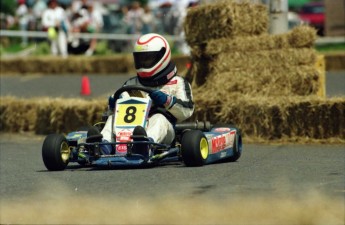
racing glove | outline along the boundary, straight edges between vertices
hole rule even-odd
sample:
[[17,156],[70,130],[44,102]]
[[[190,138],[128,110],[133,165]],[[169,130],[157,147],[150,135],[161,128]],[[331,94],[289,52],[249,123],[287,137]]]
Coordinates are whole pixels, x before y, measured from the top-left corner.
[[163,106],[167,108],[171,108],[173,106],[176,101],[176,97],[169,95],[161,91],[157,90],[152,92],[149,95],[152,100],[155,104],[159,106]]
[[110,110],[114,110],[115,106],[115,100],[113,95],[111,95],[110,97],[109,95],[108,102],[108,107]]

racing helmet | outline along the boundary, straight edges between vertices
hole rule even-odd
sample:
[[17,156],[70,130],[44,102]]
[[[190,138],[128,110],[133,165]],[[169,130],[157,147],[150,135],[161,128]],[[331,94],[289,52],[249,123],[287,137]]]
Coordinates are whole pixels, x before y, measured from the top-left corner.
[[133,54],[135,67],[139,80],[148,83],[153,82],[163,75],[164,76],[164,80],[168,80],[172,77],[171,73],[162,73],[169,67],[171,67],[170,63],[171,57],[171,52],[169,44],[165,38],[158,34],[153,33],[149,33],[141,36],[136,42],[134,48]]

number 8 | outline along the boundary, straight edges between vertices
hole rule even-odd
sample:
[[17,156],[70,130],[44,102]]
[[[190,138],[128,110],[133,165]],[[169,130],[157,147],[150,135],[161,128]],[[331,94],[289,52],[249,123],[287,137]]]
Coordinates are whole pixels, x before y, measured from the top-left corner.
[[124,120],[126,123],[130,123],[134,122],[136,117],[135,118],[135,114],[137,110],[138,109],[134,106],[131,106],[127,108],[126,111],[126,116],[125,114]]

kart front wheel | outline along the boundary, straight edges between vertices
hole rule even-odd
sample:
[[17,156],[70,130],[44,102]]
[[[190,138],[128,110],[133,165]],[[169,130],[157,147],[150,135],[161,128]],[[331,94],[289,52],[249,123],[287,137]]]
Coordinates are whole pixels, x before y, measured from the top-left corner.
[[208,159],[209,149],[208,142],[204,134],[199,130],[190,130],[185,133],[182,138],[181,145],[181,151],[183,160],[186,166],[202,166],[206,163],[207,157]]
[[55,171],[64,170],[68,164],[69,162],[70,153],[71,153],[68,143],[66,139],[63,135],[59,134],[49,134],[45,139],[42,148],[42,155],[43,161],[47,169],[51,171]]

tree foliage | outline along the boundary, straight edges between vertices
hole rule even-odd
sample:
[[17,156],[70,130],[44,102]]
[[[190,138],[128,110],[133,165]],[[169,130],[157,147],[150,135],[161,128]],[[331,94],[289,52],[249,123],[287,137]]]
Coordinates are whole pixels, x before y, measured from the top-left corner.
[[14,14],[17,3],[17,1],[13,0],[1,0],[0,3],[0,12],[3,13],[8,14],[12,14],[12,15]]

